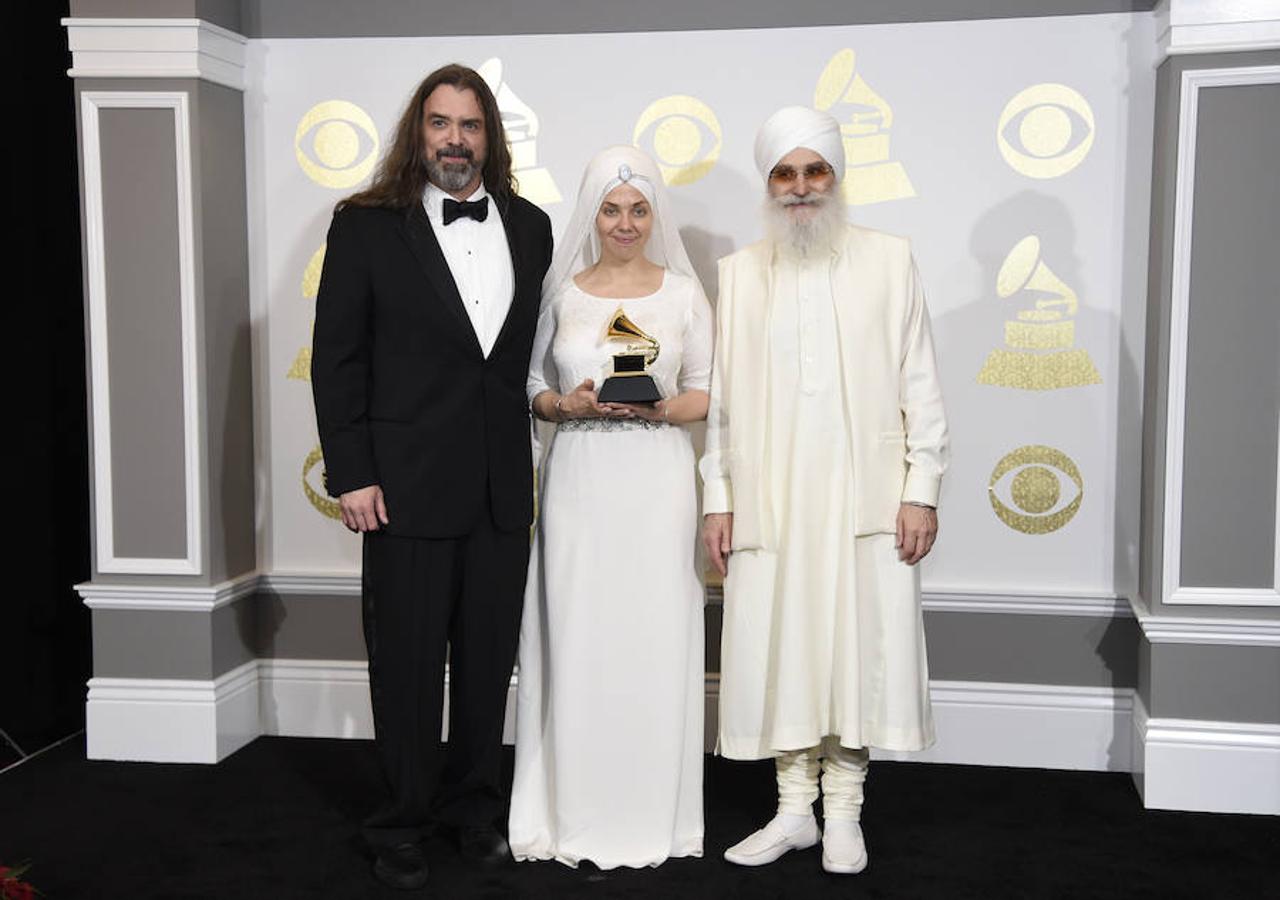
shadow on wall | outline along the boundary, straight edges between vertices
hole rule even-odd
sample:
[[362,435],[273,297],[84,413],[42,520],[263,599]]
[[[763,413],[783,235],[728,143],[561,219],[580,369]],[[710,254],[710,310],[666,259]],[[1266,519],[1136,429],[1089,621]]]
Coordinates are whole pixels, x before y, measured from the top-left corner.
[[[1118,689],[1137,688],[1138,668],[1138,648],[1140,629],[1136,620],[1128,617],[1095,620],[1096,624],[1088,630],[1087,639],[1109,674],[1109,686]],[[1113,714],[1113,728],[1111,741],[1107,749],[1108,771],[1130,771],[1133,765],[1132,754],[1132,708],[1118,704]]]
[[[736,198],[747,196],[763,196],[763,186],[752,184],[736,171],[722,164],[712,169],[706,176],[698,181],[696,194],[685,187],[677,186],[668,188],[676,221],[690,259],[710,302],[715,305],[718,292],[718,260],[740,248],[735,246],[732,238],[707,227],[707,223],[723,221],[727,210],[701,201],[697,197]],[[750,232],[754,234],[762,234],[763,224],[758,214]],[[741,205],[735,201],[734,207]]]
[[[1075,224],[1061,200],[1027,189],[990,208],[977,222],[970,236],[969,251],[982,266],[981,294],[965,306],[936,318],[933,324],[940,371],[949,410],[953,453],[944,492],[965,492],[964,509],[981,511],[970,524],[978,530],[967,545],[1005,540],[1010,530],[994,515],[985,515],[987,486],[998,461],[1015,448],[1038,443],[1058,448],[1084,467],[1085,502],[1109,502],[1095,461],[1108,455],[1095,449],[1099,440],[1111,446],[1113,435],[1092,434],[1107,403],[1110,355],[1118,334],[1118,316],[1100,310],[1084,288]],[[1044,568],[1044,585],[1070,581],[1059,543],[1047,540],[1049,514],[1039,525],[1027,518],[1029,540],[1020,543],[1019,577]],[[1080,527],[1078,519],[1057,527]],[[1082,460],[1084,447],[1092,452]]]

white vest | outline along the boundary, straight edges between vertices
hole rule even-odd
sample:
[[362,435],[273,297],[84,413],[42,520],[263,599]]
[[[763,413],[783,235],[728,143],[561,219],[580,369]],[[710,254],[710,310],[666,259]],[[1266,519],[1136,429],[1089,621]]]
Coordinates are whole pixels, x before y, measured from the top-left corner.
[[[855,525],[857,535],[896,531],[897,510],[903,500],[937,505],[941,479],[948,457],[948,435],[926,306],[908,240],[849,224],[829,264],[848,416],[856,498]],[[704,479],[704,513],[734,512],[733,550],[765,548],[765,536],[772,533],[761,520],[768,473],[764,473],[769,359],[767,341],[774,258],[770,244],[760,241],[720,260],[716,342],[705,456],[699,465]]]

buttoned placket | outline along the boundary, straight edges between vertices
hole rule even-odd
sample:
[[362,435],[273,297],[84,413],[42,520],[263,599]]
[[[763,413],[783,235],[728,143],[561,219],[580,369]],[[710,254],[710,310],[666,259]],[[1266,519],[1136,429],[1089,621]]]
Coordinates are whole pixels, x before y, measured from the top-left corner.
[[797,278],[800,380],[801,390],[809,395],[815,393],[823,383],[822,366],[819,360],[822,325],[820,321],[823,311],[820,305],[830,303],[826,293],[830,286],[825,265],[810,263],[801,263],[797,268]]

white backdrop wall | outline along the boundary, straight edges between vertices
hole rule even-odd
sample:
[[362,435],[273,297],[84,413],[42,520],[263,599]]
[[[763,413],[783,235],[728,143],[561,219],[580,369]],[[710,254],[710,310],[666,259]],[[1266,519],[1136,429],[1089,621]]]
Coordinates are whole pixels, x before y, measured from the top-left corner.
[[758,238],[762,183],[750,156],[756,128],[771,111],[785,104],[830,104],[854,153],[845,186],[853,222],[910,236],[927,290],[953,433],[954,457],[942,498],[943,536],[925,568],[925,589],[1004,593],[1127,594],[1136,568],[1139,406],[1156,41],[1150,14],[769,30],[485,37],[251,41],[246,103],[258,416],[261,560],[270,572],[356,572],[360,542],[324,511],[306,355],[323,244],[333,204],[362,185],[411,91],[429,70],[450,61],[484,68],[511,123],[522,191],[547,209],[557,233],[567,221],[584,164],[608,144],[636,142],[667,166],[685,240],[714,300],[716,259]]

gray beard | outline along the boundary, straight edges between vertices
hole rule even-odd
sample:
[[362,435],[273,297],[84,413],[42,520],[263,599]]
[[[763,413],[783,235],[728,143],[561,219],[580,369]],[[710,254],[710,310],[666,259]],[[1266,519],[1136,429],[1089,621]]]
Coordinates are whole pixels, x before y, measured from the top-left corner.
[[461,190],[471,183],[481,169],[481,165],[472,160],[465,163],[443,163],[434,159],[429,159],[425,161],[429,181],[446,192],[453,192]]
[[806,197],[815,213],[805,220],[794,219],[788,210],[791,205],[799,205],[790,194],[779,197],[766,196],[763,209],[767,239],[777,248],[790,254],[804,257],[832,250],[846,221],[846,207],[840,188],[836,184],[828,194],[810,194]]

